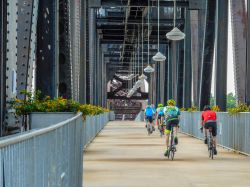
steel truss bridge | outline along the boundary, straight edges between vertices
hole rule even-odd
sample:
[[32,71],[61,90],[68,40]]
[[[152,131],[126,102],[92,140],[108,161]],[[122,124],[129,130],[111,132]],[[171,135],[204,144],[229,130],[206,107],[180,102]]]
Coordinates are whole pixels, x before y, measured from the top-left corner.
[[[20,120],[13,115],[13,111],[8,109],[7,102],[12,98],[24,99],[20,93],[21,89],[30,91],[41,90],[44,94],[52,97],[61,96],[74,99],[83,103],[89,103],[107,107],[107,103],[119,100],[121,105],[127,99],[128,103],[148,99],[152,103],[164,103],[170,98],[177,100],[178,106],[188,108],[193,104],[201,108],[208,103],[210,98],[213,66],[215,66],[215,91],[216,103],[222,110],[226,109],[227,56],[228,18],[232,17],[234,68],[237,100],[250,104],[250,26],[249,21],[250,15],[245,11],[250,9],[250,0],[233,0],[177,0],[177,14],[176,21],[177,27],[186,34],[185,40],[177,42],[167,40],[165,34],[173,28],[173,1],[160,0],[160,51],[167,56],[166,63],[156,63],[152,61],[152,57],[157,51],[157,0],[78,0],[72,1],[64,0],[0,0],[0,111],[1,135],[5,134],[6,128],[20,126]],[[143,62],[144,68],[148,61],[154,67],[155,73],[148,75],[149,91],[147,94],[144,88],[137,90],[137,94],[128,99],[126,94],[141,73],[141,65],[136,68],[136,61]],[[118,78],[132,73],[136,75],[130,80]],[[231,16],[227,8],[230,2]],[[150,25],[147,24],[148,14]]]

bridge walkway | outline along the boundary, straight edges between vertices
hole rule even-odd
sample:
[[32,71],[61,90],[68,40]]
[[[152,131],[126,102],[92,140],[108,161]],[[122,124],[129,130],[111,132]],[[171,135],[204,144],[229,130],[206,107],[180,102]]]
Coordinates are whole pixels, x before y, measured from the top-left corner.
[[182,134],[179,135],[179,143],[174,161],[168,160],[163,154],[165,150],[164,139],[160,137],[157,130],[152,136],[147,135],[144,123],[139,122],[119,121],[110,122],[87,149],[84,155],[84,187],[158,187],[162,186],[181,187],[220,187],[224,186],[231,187],[250,187],[250,158],[246,156],[235,153],[226,149],[218,148],[218,154],[214,160],[209,160],[206,148],[202,141]]

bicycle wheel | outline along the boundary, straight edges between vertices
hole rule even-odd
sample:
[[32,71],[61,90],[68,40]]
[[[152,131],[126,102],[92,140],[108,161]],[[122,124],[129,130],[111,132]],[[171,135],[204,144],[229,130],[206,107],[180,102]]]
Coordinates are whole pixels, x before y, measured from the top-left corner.
[[210,153],[211,151],[211,159],[215,158],[214,157],[214,147],[212,145],[211,149]]

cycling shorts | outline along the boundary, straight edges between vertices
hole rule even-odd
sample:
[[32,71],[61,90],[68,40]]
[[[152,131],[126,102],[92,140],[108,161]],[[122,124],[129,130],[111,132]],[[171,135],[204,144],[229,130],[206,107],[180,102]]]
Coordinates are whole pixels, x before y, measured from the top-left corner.
[[153,121],[153,117],[151,116],[146,116],[146,120],[148,120],[151,124]]
[[179,123],[179,119],[172,119],[174,120],[167,121],[166,128],[167,131],[171,131],[171,127],[177,127]]
[[164,117],[164,113],[163,115],[158,114],[158,119],[162,119],[160,118]]
[[215,121],[207,121],[204,125],[205,129],[213,128],[212,129],[212,136],[215,136],[213,137],[217,136],[217,122]]

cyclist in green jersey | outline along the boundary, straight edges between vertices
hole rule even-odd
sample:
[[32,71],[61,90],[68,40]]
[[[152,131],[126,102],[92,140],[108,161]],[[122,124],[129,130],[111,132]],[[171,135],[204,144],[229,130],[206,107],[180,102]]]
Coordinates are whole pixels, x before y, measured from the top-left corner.
[[172,99],[167,101],[167,105],[164,109],[164,113],[166,118],[166,127],[165,131],[166,139],[166,143],[167,149],[164,155],[166,156],[168,154],[169,148],[169,136],[171,131],[171,127],[173,127],[174,135],[174,142],[176,146],[178,144],[177,131],[178,126],[179,122],[180,111],[178,107],[176,107],[176,102]]

